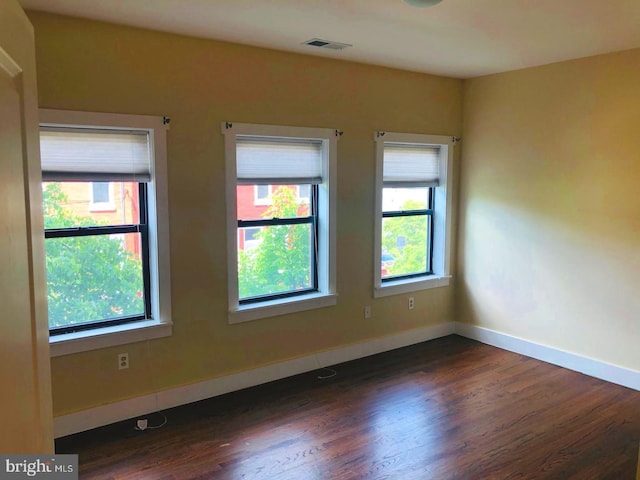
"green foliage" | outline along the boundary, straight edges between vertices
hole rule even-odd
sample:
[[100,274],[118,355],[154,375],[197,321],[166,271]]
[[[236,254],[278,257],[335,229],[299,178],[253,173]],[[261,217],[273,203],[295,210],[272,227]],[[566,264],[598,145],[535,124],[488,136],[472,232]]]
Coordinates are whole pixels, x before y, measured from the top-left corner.
[[[89,321],[108,319],[144,313],[144,305],[142,295],[143,287],[141,262],[126,250],[121,239],[105,235],[77,237],[51,238],[46,240],[46,262],[49,323],[50,327],[62,326]],[[88,217],[78,216],[66,208],[67,198],[58,183],[47,183],[43,192],[45,229],[97,225],[96,221]]]
[[[298,290],[310,287],[312,270],[310,265],[311,227],[308,223],[299,225],[284,225],[264,227],[254,237],[260,243],[255,249],[238,251],[238,278],[240,298],[244,298]],[[308,215],[308,206],[297,203],[293,189],[281,185],[272,194],[272,205],[263,213],[263,218],[288,218]]]
[[[396,217],[383,219],[382,236],[382,250],[394,257],[393,265],[386,266],[387,276],[404,275],[425,272],[427,257],[427,216],[409,216],[407,217]],[[425,208],[426,204],[412,200],[408,200],[402,205],[403,210],[413,210]],[[404,238],[404,245],[398,242],[398,238]]]

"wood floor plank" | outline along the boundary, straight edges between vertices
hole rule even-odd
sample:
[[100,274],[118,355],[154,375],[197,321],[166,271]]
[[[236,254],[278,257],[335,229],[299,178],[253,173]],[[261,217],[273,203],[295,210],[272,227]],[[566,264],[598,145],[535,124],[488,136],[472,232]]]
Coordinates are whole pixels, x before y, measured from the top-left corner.
[[[133,420],[57,440],[58,453],[79,453],[81,478],[130,480],[235,479],[295,480],[306,479],[381,479],[422,480],[555,479],[634,480],[640,436],[640,393],[545,363],[456,336],[451,336],[336,366],[337,376],[319,380],[317,371],[165,411],[169,423],[161,429],[136,433]],[[161,416],[151,416],[152,423]]]

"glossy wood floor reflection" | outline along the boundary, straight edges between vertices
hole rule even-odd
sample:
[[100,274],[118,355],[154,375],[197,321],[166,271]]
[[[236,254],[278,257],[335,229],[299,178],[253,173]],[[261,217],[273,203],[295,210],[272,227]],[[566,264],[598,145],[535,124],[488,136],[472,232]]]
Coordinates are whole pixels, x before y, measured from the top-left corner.
[[[452,336],[336,366],[337,376],[320,381],[318,371],[167,411],[168,425],[158,430],[135,432],[131,421],[57,440],[57,453],[79,453],[81,479],[264,479],[291,480],[320,479],[438,479],[562,479],[632,480],[635,476],[640,430],[640,393],[538,361],[456,336]],[[159,420],[158,416],[151,416],[151,424]]]

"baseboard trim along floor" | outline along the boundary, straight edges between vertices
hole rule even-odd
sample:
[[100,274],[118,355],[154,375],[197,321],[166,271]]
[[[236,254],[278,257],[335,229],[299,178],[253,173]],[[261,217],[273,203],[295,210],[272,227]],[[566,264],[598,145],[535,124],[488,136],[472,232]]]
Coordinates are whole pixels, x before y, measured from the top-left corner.
[[478,326],[463,323],[455,322],[454,332],[461,336],[516,353],[582,373],[593,377],[640,391],[640,372],[615,365],[574,353],[541,344]]
[[311,371],[324,367],[358,359],[453,334],[455,325],[452,321],[432,326],[425,327],[309,355],[185,386],[178,387],[61,416],[54,418],[54,432],[56,438],[88,430],[131,418],[197,401]]
[[358,359],[453,334],[457,334],[490,345],[586,374],[610,382],[640,391],[640,372],[628,369],[495,331],[473,325],[456,322],[449,322],[403,332],[393,335],[325,351],[190,385],[174,388],[61,416],[54,418],[54,426],[56,438],[88,430],[131,418],[197,401],[348,361]]

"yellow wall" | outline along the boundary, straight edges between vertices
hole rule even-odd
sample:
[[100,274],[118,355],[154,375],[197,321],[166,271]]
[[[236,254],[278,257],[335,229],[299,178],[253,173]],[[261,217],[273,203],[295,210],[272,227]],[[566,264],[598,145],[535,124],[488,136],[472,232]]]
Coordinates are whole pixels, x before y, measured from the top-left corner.
[[475,79],[465,83],[463,145],[461,172],[458,274],[456,296],[457,316],[460,320],[639,371],[640,367],[640,49]]
[[[59,415],[148,393],[398,332],[453,320],[452,287],[446,287],[415,293],[416,309],[407,311],[406,295],[372,300],[373,254],[374,130],[439,134],[459,134],[462,127],[462,82],[458,80],[204,40],[31,12],[36,38],[40,107],[123,113],[166,115],[172,118],[168,139],[168,153],[173,319],[175,324],[173,337],[53,359],[54,412]],[[338,175],[338,306],[231,326],[227,324],[227,301],[223,139],[219,125],[224,121],[337,128],[345,131],[339,142]],[[128,350],[131,362],[130,370],[117,371],[116,354]],[[372,305],[373,319],[363,319],[363,305]]]

